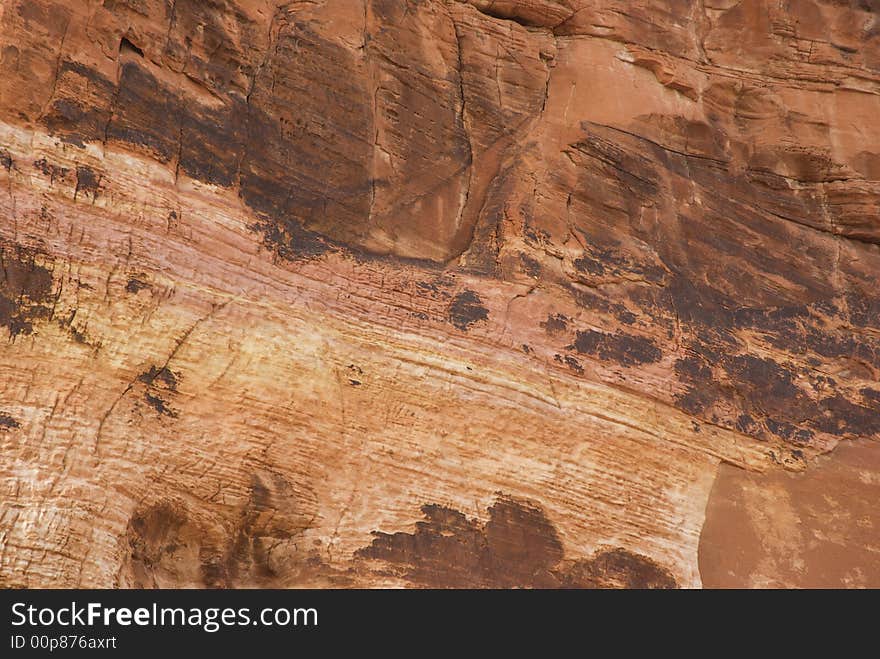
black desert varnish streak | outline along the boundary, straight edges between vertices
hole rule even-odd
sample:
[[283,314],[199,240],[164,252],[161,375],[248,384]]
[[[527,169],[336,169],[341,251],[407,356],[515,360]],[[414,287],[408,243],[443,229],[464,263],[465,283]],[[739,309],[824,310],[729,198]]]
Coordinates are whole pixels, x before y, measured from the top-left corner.
[[80,195],[90,197],[93,202],[97,199],[102,175],[89,166],[77,166],[76,171],[76,185],[74,195],[74,201]]
[[252,474],[248,499],[234,517],[232,526],[194,515],[182,501],[162,501],[135,511],[127,529],[128,557],[122,572],[126,585],[138,587],[196,586],[217,588],[275,583],[293,587],[302,580],[320,578],[329,585],[342,586],[353,584],[359,575],[373,574],[376,578],[398,577],[417,587],[526,588],[675,588],[677,583],[670,572],[650,559],[621,548],[603,548],[588,558],[567,559],[557,530],[537,503],[500,495],[488,510],[489,520],[484,524],[448,507],[431,504],[421,507],[425,520],[417,523],[415,533],[374,533],[372,544],[357,551],[344,567],[330,567],[318,547],[307,549],[299,539],[315,520],[315,503],[310,492],[294,485],[278,473]]
[[476,292],[471,290],[465,290],[454,297],[449,308],[448,317],[450,322],[457,328],[466,331],[472,324],[488,319],[488,310],[482,304],[482,300]]
[[0,411],[0,432],[6,432],[12,430],[20,428],[20,424],[15,418],[8,414]]
[[144,399],[147,404],[156,411],[159,416],[174,418],[179,417],[179,412],[170,406],[166,399],[171,395],[176,394],[180,376],[165,366],[159,367],[153,365],[146,371],[140,374],[137,379],[147,387],[144,393]]
[[63,181],[67,179],[70,172],[69,168],[58,166],[48,162],[45,158],[41,158],[33,162],[34,167],[44,175],[49,178],[50,183],[54,183],[57,181]]
[[136,277],[130,277],[126,284],[126,292],[132,294],[136,294],[143,290],[150,288],[150,285],[142,280]]
[[[397,154],[397,173],[404,181],[425,180],[426,189],[413,199],[395,199],[392,181],[376,180],[372,172],[378,101],[357,71],[366,66],[346,48],[325,38],[280,10],[264,62],[236,66],[249,68],[246,81],[205,63],[204,71],[169,71],[131,34],[120,39],[117,82],[74,60],[61,60],[55,97],[41,122],[54,134],[75,145],[95,142],[124,144],[197,180],[225,187],[237,187],[243,202],[267,219],[253,227],[267,233],[268,245],[278,243],[283,256],[297,259],[316,251],[316,241],[301,242],[304,236],[321,234],[323,242],[364,246],[375,229],[368,222],[378,192],[391,202],[395,217],[403,206],[433,195],[456,197],[467,184],[467,172],[455,163],[471,157],[462,121],[458,86],[443,88],[429,79],[409,79],[402,98],[379,96],[380,109],[395,113],[405,110],[438,119],[422,125],[421,136],[410,135],[409,153]],[[399,75],[399,69],[380,55],[394,37],[391,25],[370,39],[378,65]],[[426,167],[445,169],[457,190],[447,192],[424,174]],[[449,226],[436,249],[443,255],[447,243],[460,243],[468,227]],[[220,22],[210,21],[219,42],[239,40]],[[177,7],[176,22],[197,21],[198,8]],[[395,227],[400,232],[424,231],[417,223]],[[254,41],[264,41],[265,35],[252,35]],[[254,25],[238,25],[247,33]]]
[[454,509],[434,504],[422,506],[424,521],[417,522],[414,533],[397,532],[392,534],[375,532],[373,543],[357,552],[358,557],[386,563],[389,574],[397,575],[412,583],[434,588],[676,588],[676,581],[669,572],[646,557],[618,548],[601,550],[588,559],[567,560],[557,531],[540,506],[534,503],[501,495],[488,510],[489,519],[484,525]]
[[561,333],[567,330],[571,319],[562,314],[549,314],[546,320],[540,323],[547,333],[553,335]]
[[597,356],[601,359],[616,362],[624,366],[630,366],[659,361],[662,357],[662,353],[653,340],[638,336],[621,333],[612,335],[592,330],[579,331],[573,345],[567,346],[567,349],[573,349],[582,354],[589,354]]
[[17,247],[0,246],[0,326],[7,329],[11,338],[32,333],[36,322],[50,318],[51,313],[51,301],[53,284],[52,273],[35,260],[39,257],[35,252]]

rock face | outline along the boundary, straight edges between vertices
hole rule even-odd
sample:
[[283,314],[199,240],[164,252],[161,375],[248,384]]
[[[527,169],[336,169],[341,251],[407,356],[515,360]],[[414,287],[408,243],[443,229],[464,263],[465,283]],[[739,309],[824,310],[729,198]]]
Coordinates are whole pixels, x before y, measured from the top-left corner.
[[468,0],[87,0],[9,0],[0,4],[0,423],[0,585],[114,587],[368,586],[542,587],[880,586],[880,458],[880,3],[875,0]]

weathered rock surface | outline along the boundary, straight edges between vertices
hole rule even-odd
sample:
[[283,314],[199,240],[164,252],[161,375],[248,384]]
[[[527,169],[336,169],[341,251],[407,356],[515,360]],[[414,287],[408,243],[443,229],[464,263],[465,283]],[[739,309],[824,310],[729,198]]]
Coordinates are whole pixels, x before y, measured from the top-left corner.
[[517,587],[880,586],[880,522],[872,507],[880,474],[880,65],[880,4],[872,0],[681,0],[676,2],[568,0],[210,0],[9,0],[0,5],[0,416],[0,586],[410,586]]

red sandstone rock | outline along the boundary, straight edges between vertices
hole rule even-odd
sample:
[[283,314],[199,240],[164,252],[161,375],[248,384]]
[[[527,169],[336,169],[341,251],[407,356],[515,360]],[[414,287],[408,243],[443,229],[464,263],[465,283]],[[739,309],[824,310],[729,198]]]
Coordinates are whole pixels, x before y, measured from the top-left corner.
[[[10,586],[575,586],[880,585],[875,519],[857,512],[876,478],[874,443],[880,436],[880,7],[874,2],[499,0],[329,0],[318,2],[152,0],[10,1],[0,5],[0,281],[0,461],[0,584]],[[838,459],[838,443],[856,441],[866,460]],[[822,513],[792,498],[822,501]]]

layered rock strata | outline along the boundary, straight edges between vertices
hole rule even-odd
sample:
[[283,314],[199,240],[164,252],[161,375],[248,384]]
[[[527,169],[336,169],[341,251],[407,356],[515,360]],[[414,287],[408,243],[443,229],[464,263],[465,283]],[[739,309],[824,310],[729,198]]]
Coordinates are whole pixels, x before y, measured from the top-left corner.
[[880,432],[880,6],[875,0],[639,0],[323,0],[311,3],[257,0],[7,0],[0,7],[0,418],[0,586],[270,586],[638,587],[880,585],[880,521],[872,506],[880,479],[876,443]]

